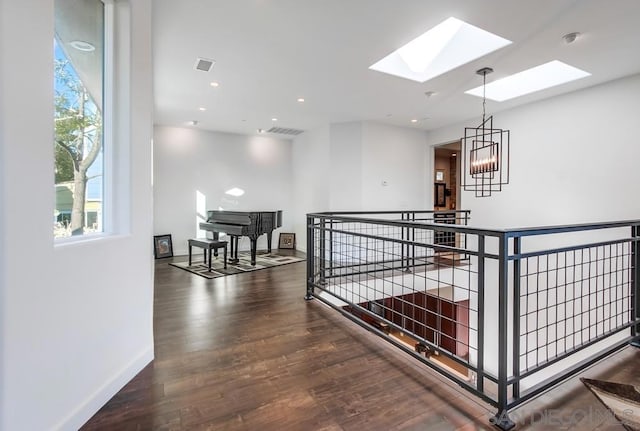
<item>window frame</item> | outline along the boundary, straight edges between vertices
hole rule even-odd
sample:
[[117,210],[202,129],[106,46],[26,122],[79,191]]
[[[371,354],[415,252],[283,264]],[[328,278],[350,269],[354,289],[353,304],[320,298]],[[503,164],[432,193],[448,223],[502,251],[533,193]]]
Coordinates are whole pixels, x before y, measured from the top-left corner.
[[[102,87],[102,140],[101,144],[102,160],[102,187],[101,220],[102,230],[98,232],[91,232],[80,235],[73,235],[66,237],[54,237],[54,246],[83,242],[112,236],[116,231],[114,220],[115,216],[114,207],[114,176],[115,168],[114,152],[115,121],[114,117],[115,111],[114,107],[116,90],[115,86],[117,69],[116,64],[116,21],[115,0],[100,0],[103,5],[103,30]],[[85,193],[85,204],[87,199]],[[85,218],[87,212],[85,207]]]

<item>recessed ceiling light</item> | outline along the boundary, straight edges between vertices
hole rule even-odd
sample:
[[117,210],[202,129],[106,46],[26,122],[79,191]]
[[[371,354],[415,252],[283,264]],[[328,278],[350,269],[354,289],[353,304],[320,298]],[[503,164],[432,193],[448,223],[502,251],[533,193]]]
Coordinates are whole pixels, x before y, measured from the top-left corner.
[[457,153],[452,153],[451,155],[452,157],[456,157],[457,155]]
[[199,107],[198,109],[201,111],[206,111],[206,108],[204,107]]
[[511,43],[511,41],[464,22],[455,18],[451,17],[444,21],[372,65],[370,69],[397,76],[419,82],[424,82],[505,46]]
[[225,194],[226,194],[237,197],[242,196],[245,192],[244,190],[236,187],[235,187],[226,191]]
[[74,40],[69,43],[72,47],[78,50],[86,52],[90,52],[95,51],[95,46],[92,44],[88,42],[84,41]]
[[305,102],[305,99],[303,98],[298,98],[297,101],[301,103]]
[[197,120],[193,120],[189,122],[189,125],[195,126],[199,123],[198,122]]
[[410,119],[411,123],[416,123],[419,121],[416,119],[411,119],[411,121]]
[[[592,74],[559,61],[555,60],[503,78],[492,82],[486,85],[486,98],[500,102],[569,82],[586,77]],[[483,98],[483,85],[465,92],[465,93]]]
[[270,120],[274,122],[278,121],[278,119],[274,117],[275,118],[273,118]]
[[219,83],[214,81],[215,82],[211,82],[210,85],[212,87],[219,87]]

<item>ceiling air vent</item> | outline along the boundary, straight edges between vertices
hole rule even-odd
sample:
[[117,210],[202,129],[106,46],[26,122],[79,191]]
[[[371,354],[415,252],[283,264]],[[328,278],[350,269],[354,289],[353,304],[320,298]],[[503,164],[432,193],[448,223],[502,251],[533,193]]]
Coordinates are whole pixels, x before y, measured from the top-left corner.
[[202,58],[197,58],[194,68],[197,70],[203,71],[207,72],[210,71],[215,63],[215,61],[213,60]]
[[273,127],[266,131],[269,133],[273,133],[291,135],[298,135],[304,132],[303,130],[295,129],[291,128]]

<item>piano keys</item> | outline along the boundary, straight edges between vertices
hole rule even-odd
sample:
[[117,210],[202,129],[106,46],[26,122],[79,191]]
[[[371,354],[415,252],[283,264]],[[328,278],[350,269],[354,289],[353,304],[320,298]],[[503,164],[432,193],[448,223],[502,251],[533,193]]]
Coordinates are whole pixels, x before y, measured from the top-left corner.
[[239,211],[207,210],[207,222],[200,223],[200,229],[212,232],[214,239],[218,239],[220,231],[230,236],[230,256],[229,263],[238,263],[238,240],[240,236],[245,236],[249,237],[251,246],[251,265],[255,265],[256,259],[256,247],[258,237],[263,234],[267,234],[268,251],[271,252],[272,238],[272,233],[274,229],[282,226],[282,210],[270,211]]

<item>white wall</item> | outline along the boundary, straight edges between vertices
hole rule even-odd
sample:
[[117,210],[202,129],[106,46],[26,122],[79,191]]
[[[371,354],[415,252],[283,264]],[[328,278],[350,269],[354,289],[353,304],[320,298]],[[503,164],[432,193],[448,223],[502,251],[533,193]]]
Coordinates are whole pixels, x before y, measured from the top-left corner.
[[[431,188],[427,189],[427,158],[428,150],[426,133],[422,130],[391,126],[369,122],[363,124],[362,167],[362,210],[400,210],[405,209],[416,210],[431,209],[432,205],[427,206],[427,197],[431,192]],[[387,185],[382,185],[385,180]]]
[[330,125],[330,159],[329,170],[315,181],[330,181],[329,210],[336,211],[343,211],[362,210],[363,201],[362,190],[362,177],[363,161],[362,157],[363,147],[362,123],[358,122],[340,123]]
[[[199,212],[206,218],[206,210],[222,208],[226,210],[255,211],[283,210],[283,227],[273,232],[273,246],[277,249],[278,232],[291,232],[293,226],[292,201],[292,168],[291,141],[267,136],[251,136],[214,132],[208,132],[190,128],[154,127],[154,232],[159,235],[171,233],[175,255],[187,254],[187,239],[202,236],[205,232],[198,233]],[[244,196],[234,197],[224,193],[235,186],[245,191]],[[267,249],[266,234],[258,239],[258,249]],[[248,238],[242,236],[239,249],[249,249],[250,245]],[[205,200],[198,212],[197,193]]]
[[[463,209],[470,209],[473,226],[507,228],[640,218],[640,200],[633,197],[633,189],[640,180],[640,170],[636,166],[640,156],[640,145],[633,144],[638,141],[637,123],[640,112],[640,74],[630,77],[494,114],[494,126],[511,130],[511,181],[503,190],[487,198],[475,198],[471,192],[463,192]],[[465,126],[473,126],[480,121],[475,119],[460,124],[431,132],[428,139],[432,145],[447,142],[462,137]]]
[[325,127],[309,131],[295,138],[293,145],[293,171],[295,206],[295,218],[294,227],[298,241],[297,248],[304,251],[306,247],[306,214],[312,212],[335,211],[353,211],[411,209],[424,209],[430,200],[431,192],[426,186],[426,172],[431,163],[428,159],[429,149],[424,131],[369,122],[333,123]]
[[[3,99],[6,94],[8,84],[6,76],[7,75],[5,57],[6,45],[8,40],[7,35],[4,29],[8,28],[7,19],[8,6],[5,0],[0,0],[0,94],[4,96],[0,100],[0,214],[2,215],[6,212],[5,201],[6,203],[5,190],[6,186],[4,173],[6,164],[5,149],[7,147],[8,139],[7,133],[8,127],[6,119],[9,106]],[[5,266],[5,262],[7,254],[7,240],[5,234],[5,224],[0,220],[0,352],[5,352],[8,346],[7,342],[6,327],[4,311],[6,307],[6,295],[8,288]],[[1,382],[3,381],[6,368],[5,363],[4,354],[0,353],[0,418],[1,418],[6,417],[5,396],[6,390]],[[0,419],[0,430],[3,430],[3,421]]]
[[293,231],[296,232],[297,249],[305,251],[306,247],[306,213],[327,211],[330,207],[329,197],[330,193],[330,125],[316,129],[307,131],[296,138],[292,146],[292,153],[293,197]]
[[[129,131],[124,134],[135,144],[123,156],[127,164],[134,167],[126,193],[121,199],[130,203],[129,230],[105,239],[89,240],[63,246],[54,245],[52,222],[54,196],[53,181],[53,52],[53,2],[46,0],[11,1],[0,0],[0,149],[0,205],[1,209],[0,294],[0,429],[9,431],[63,429],[76,430],[153,358],[152,312],[153,284],[151,239],[152,231],[151,155],[152,93],[150,0],[131,2],[132,49],[130,83],[133,90]],[[27,28],[29,34],[16,44],[16,35],[24,34]]]

